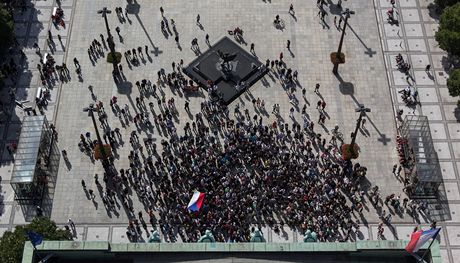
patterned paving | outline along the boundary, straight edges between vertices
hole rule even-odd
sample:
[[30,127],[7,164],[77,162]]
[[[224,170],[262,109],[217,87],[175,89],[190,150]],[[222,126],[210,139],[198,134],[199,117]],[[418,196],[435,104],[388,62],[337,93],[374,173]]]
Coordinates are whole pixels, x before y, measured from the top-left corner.
[[[460,128],[458,110],[454,110],[456,106],[456,99],[449,96],[446,85],[446,81],[451,64],[446,53],[439,48],[434,38],[434,34],[438,27],[438,16],[429,5],[432,1],[422,0],[406,0],[396,1],[397,18],[400,22],[399,26],[391,25],[386,22],[386,12],[391,5],[388,0],[375,0],[376,11],[391,91],[394,104],[396,110],[402,109],[408,114],[426,115],[428,117],[435,148],[439,159],[443,177],[444,185],[448,199],[448,204],[452,219],[442,223],[443,233],[447,238],[441,242],[443,258],[446,262],[456,262],[455,257],[459,252],[459,242],[460,218],[458,214],[459,201],[459,150],[458,146]],[[404,75],[397,70],[395,57],[399,52],[412,66],[410,71],[416,82],[415,86],[418,90],[421,103],[414,111],[406,106],[397,92],[408,85]],[[425,66],[431,64],[431,70],[428,75],[425,71]]]

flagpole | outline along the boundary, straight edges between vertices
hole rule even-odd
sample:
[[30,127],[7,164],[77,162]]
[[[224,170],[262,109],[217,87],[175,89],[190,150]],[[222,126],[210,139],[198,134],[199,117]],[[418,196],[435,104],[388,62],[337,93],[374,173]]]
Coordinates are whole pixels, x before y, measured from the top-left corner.
[[440,230],[441,229],[439,229],[434,237],[433,237],[431,242],[427,249],[422,256],[419,261],[420,262],[424,262],[424,259],[427,254],[430,250],[431,246],[437,237],[438,233],[439,235]]

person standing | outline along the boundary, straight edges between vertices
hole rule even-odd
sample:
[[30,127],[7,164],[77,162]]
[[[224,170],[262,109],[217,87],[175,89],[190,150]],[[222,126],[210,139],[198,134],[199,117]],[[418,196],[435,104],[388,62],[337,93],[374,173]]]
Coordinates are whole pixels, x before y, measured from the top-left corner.
[[50,30],[48,30],[48,38],[50,42],[54,42],[53,39],[52,34]]
[[198,14],[196,18],[196,22],[198,26],[199,25],[201,24],[200,21],[200,15]]
[[251,53],[255,53],[254,47],[255,49],[255,44],[253,43],[251,43],[250,47],[250,51]]
[[321,103],[321,108],[324,112],[324,110],[326,106],[326,102],[323,100]]
[[79,68],[80,66],[79,62],[76,57],[73,59],[73,60],[75,67]]
[[290,49],[290,44],[291,44],[290,40],[287,40],[287,46],[286,46],[289,51]]
[[431,67],[431,66],[429,63],[427,66],[426,64],[425,72],[428,73],[430,71]]
[[186,101],[184,107],[184,108],[186,112],[190,112],[189,103],[190,102]]
[[320,84],[318,82],[315,87],[314,93],[315,92],[316,94],[320,94],[319,93]]
[[69,225],[72,230],[75,230],[75,225],[72,219],[70,218],[68,218],[68,223]]
[[39,54],[40,54],[40,48],[38,44],[39,43],[34,43],[33,46],[36,50],[36,53]]
[[293,16],[295,16],[295,13],[294,8],[292,3],[291,2],[289,9],[289,13]]

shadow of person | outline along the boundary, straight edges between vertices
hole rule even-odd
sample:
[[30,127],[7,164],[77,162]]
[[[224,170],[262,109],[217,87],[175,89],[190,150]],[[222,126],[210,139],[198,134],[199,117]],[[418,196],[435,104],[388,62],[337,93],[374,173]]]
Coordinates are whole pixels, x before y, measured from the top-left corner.
[[68,159],[65,159],[65,164],[68,170],[70,171],[72,169],[72,165]]
[[431,74],[431,72],[427,72],[427,75],[430,80],[434,80],[434,76],[435,75]]

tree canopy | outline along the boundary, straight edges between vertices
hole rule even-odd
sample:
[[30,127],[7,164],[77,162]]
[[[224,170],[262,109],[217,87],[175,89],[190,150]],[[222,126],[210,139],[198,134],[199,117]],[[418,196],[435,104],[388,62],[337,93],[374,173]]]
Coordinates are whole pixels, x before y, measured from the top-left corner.
[[453,55],[460,55],[460,20],[460,2],[445,9],[440,18],[439,30],[436,32],[435,37],[438,42],[440,47]]
[[14,34],[14,25],[12,17],[10,13],[6,7],[2,4],[0,2],[0,40],[1,38],[0,45],[0,53],[3,53],[7,51],[12,42]]
[[449,94],[452,96],[460,96],[460,69],[454,69],[451,73],[447,81],[447,86],[449,90]]
[[460,0],[436,0],[434,1],[436,5],[438,5],[439,8],[443,9],[449,6],[451,6],[455,4],[460,2]]
[[49,219],[45,217],[36,217],[30,224],[23,226],[19,226],[15,227],[14,231],[7,231],[0,239],[0,262],[5,263],[14,263],[21,262],[24,245],[27,240],[27,231],[33,231],[42,235],[44,240],[71,240],[71,234],[65,230],[59,229],[54,222]]

